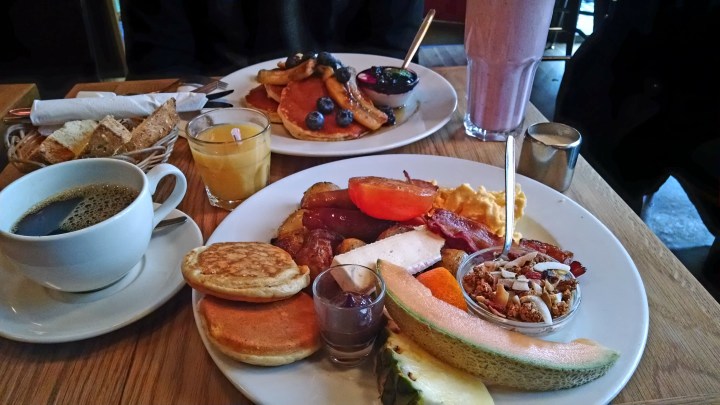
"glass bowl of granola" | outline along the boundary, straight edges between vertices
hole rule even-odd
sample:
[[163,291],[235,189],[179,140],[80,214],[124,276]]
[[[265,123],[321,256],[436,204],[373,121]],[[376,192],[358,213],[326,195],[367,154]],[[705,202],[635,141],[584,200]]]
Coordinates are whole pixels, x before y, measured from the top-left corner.
[[457,273],[457,279],[460,284],[470,313],[504,328],[533,336],[541,336],[557,331],[569,323],[579,306],[581,299],[580,288],[568,265],[561,263],[549,256],[539,252],[514,246],[508,254],[508,260],[498,259],[503,247],[494,247],[482,250],[468,256],[461,264]]

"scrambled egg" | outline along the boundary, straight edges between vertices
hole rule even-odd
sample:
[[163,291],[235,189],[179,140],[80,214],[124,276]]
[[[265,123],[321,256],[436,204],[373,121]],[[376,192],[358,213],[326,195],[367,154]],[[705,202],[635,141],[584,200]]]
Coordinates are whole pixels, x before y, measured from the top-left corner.
[[[490,231],[499,236],[505,236],[505,191],[492,192],[481,186],[475,191],[469,184],[465,183],[454,189],[441,187],[433,203],[433,207],[446,209],[464,217],[469,218],[482,223],[489,227]],[[515,223],[523,216],[526,203],[526,197],[519,184],[515,186]],[[522,236],[519,232],[515,232],[513,238],[518,241]]]

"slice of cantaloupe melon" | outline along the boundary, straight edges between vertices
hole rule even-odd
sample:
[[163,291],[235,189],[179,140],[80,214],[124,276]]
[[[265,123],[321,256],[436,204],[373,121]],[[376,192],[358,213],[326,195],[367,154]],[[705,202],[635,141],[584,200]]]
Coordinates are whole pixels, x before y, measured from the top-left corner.
[[579,339],[566,343],[550,342],[504,329],[467,313],[434,297],[430,291],[403,268],[383,260],[378,260],[378,270],[386,282],[387,293],[385,305],[390,315],[404,333],[423,348],[443,361],[484,379],[487,383],[529,390],[551,390],[568,388],[584,384],[603,376],[619,357],[619,353],[587,339]]

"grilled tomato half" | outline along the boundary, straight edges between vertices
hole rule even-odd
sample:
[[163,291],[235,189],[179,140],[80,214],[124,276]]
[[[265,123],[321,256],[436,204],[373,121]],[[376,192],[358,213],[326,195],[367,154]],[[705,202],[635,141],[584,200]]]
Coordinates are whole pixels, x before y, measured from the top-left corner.
[[395,179],[371,176],[349,178],[348,191],[351,200],[360,210],[371,217],[395,221],[406,221],[425,214],[431,207],[437,191],[437,186],[425,181],[408,179],[404,181]]

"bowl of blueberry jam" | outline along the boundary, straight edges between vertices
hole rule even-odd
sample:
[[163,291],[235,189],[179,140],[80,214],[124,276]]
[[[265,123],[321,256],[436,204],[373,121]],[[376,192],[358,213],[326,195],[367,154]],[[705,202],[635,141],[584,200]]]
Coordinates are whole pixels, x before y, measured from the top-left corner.
[[358,73],[356,79],[359,88],[378,106],[384,106],[395,108],[403,107],[411,102],[413,91],[419,82],[418,75],[412,70],[389,66],[374,66]]

